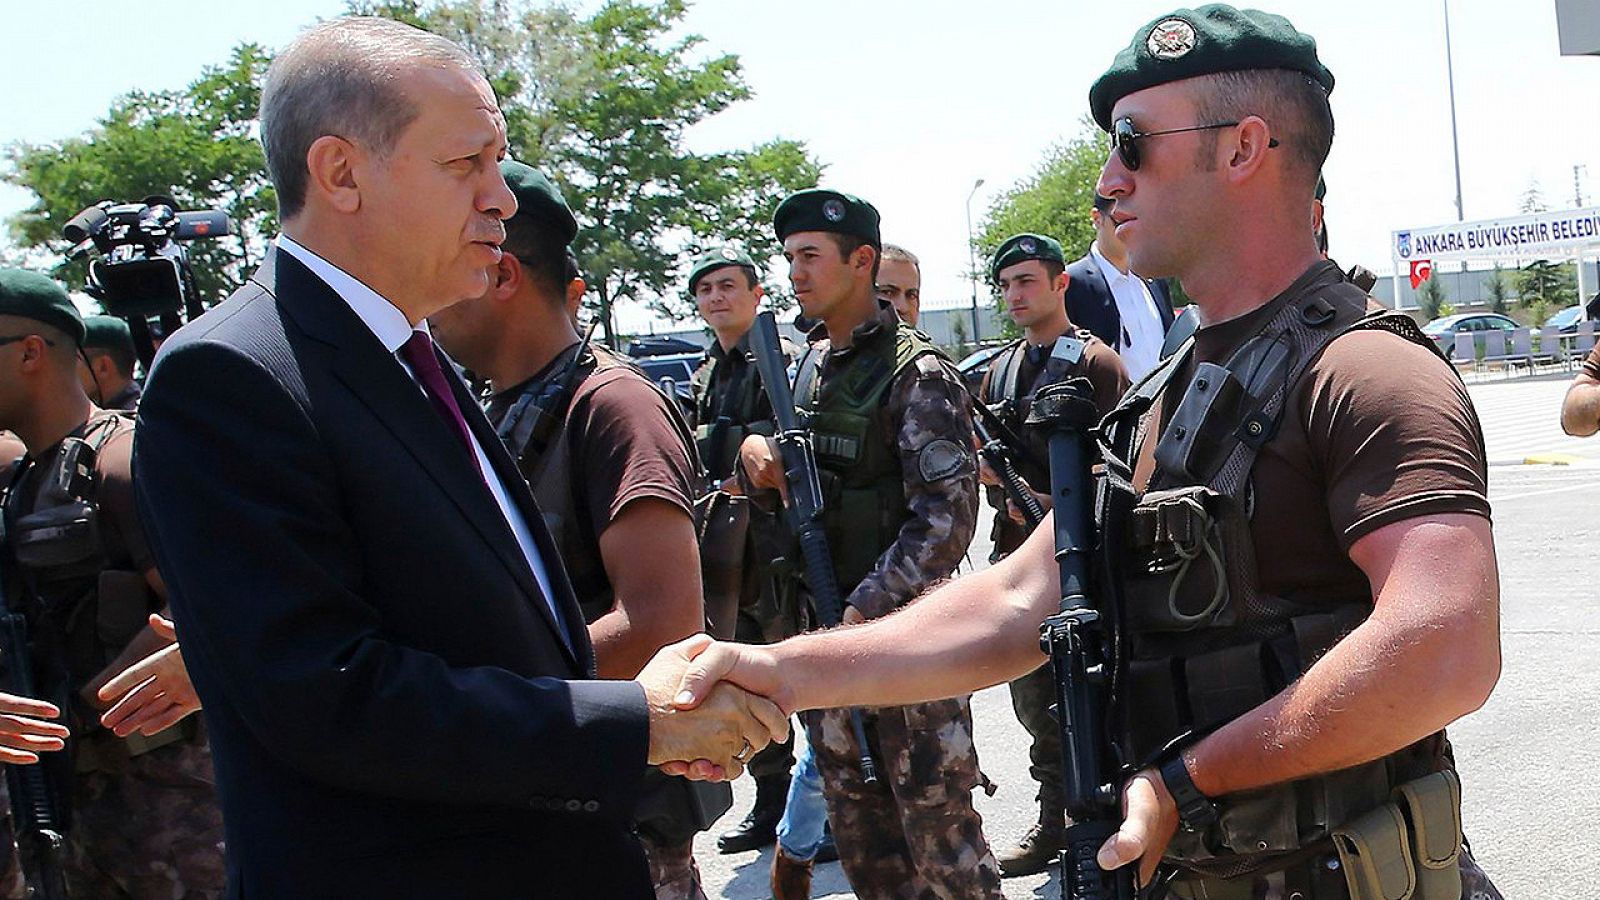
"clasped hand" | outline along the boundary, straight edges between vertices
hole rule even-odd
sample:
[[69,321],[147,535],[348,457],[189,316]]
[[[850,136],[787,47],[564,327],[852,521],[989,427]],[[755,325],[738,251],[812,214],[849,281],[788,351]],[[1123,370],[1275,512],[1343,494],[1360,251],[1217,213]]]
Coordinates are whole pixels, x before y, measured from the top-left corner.
[[731,780],[738,777],[751,755],[773,741],[785,741],[790,731],[786,714],[770,700],[732,684],[713,684],[689,706],[680,702],[685,675],[693,663],[712,643],[711,637],[701,634],[661,649],[636,679],[644,689],[650,717],[648,761],[669,773],[697,780]]

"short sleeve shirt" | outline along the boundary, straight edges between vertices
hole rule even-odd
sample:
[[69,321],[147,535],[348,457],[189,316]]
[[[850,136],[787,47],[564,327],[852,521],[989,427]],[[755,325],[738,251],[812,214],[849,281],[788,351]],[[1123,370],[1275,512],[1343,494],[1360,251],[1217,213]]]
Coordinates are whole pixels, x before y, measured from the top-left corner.
[[[1490,517],[1484,444],[1480,424],[1465,386],[1443,359],[1430,349],[1384,330],[1361,330],[1335,338],[1304,373],[1286,405],[1277,436],[1263,447],[1252,471],[1255,507],[1251,523],[1262,590],[1273,595],[1371,599],[1371,585],[1347,554],[1353,543],[1387,525],[1418,517],[1454,512]],[[1341,276],[1332,264],[1319,264],[1266,306],[1238,318],[1202,328],[1196,335],[1195,359],[1223,363],[1234,350],[1264,327],[1281,306],[1334,284]],[[1137,479],[1147,480],[1149,453],[1145,453]],[[1175,407],[1177,395],[1169,391],[1162,408]]]

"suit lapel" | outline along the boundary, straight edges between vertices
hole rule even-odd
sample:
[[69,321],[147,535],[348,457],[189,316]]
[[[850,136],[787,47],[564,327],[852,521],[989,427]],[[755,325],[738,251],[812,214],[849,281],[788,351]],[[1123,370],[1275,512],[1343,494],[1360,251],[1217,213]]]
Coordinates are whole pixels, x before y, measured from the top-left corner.
[[[443,364],[464,417],[512,502],[516,505],[533,538],[554,595],[551,599],[559,608],[562,619],[567,625],[564,645],[581,672],[593,674],[595,662],[582,611],[578,604],[553,537],[549,533],[530,487],[506,447],[460,379],[453,377],[454,368],[448,359],[442,359]],[[541,613],[550,614],[544,603],[540,603]]]
[[[449,425],[436,413],[424,393],[336,292],[292,257],[274,250],[253,279],[264,287],[307,335],[330,346],[328,363],[334,375],[360,400],[438,485],[513,576],[572,657],[569,634],[556,623],[507,520]],[[460,402],[465,390],[452,378],[460,406],[470,426],[478,426],[483,416],[472,401]],[[481,428],[473,427],[487,453],[493,445],[483,439]]]

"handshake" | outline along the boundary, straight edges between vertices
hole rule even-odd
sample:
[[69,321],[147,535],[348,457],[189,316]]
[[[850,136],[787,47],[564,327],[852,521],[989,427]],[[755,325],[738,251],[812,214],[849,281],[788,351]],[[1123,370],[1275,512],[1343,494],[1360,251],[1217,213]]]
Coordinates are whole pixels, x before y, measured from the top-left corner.
[[636,679],[645,691],[649,714],[648,762],[671,775],[680,775],[696,780],[736,780],[753,754],[771,742],[788,739],[790,708],[775,696],[780,693],[774,670],[760,664],[757,649],[734,644],[718,644],[702,633],[661,649]]

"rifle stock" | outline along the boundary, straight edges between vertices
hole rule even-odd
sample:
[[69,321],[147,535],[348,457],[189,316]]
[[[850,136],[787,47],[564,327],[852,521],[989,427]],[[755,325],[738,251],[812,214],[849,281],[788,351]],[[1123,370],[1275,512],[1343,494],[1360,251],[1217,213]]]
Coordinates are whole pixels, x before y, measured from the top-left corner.
[[[762,385],[771,406],[788,495],[787,512],[800,547],[805,581],[822,625],[832,627],[841,624],[843,599],[836,579],[822,519],[824,500],[810,435],[800,424],[787,376],[787,365],[782,352],[775,318],[769,310],[759,314],[750,333],[750,344]],[[877,781],[876,766],[868,746],[859,710],[851,709],[850,713],[864,778],[868,783]]]
[[1066,845],[1059,857],[1063,896],[1072,900],[1131,900],[1135,895],[1133,865],[1105,872],[1095,858],[1100,847],[1121,824],[1121,776],[1107,737],[1106,717],[1110,688],[1109,625],[1089,594],[1089,560],[1094,549],[1089,434],[1097,419],[1092,386],[1086,379],[1074,377],[1041,390],[1034,402],[1030,419],[1050,428],[1049,446],[1056,554],[1061,584],[1060,612],[1048,618],[1041,628],[1041,647],[1050,656],[1056,684],[1058,726],[1061,734],[1064,796],[1067,817],[1074,823],[1066,831]]
[[[979,451],[1000,480],[1007,496],[1021,511],[1027,527],[1030,531],[1038,526],[1044,517],[1044,510],[1038,500],[1017,471],[1012,458],[1013,446],[1000,434],[1010,434],[1009,429],[1004,432],[990,429],[990,423],[1003,428],[1003,423],[977,397],[972,396],[973,408],[979,412],[973,421],[975,433],[980,443]],[[1017,440],[1013,433],[1010,440]]]

